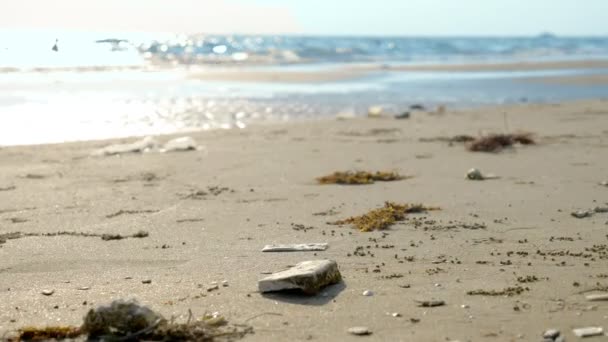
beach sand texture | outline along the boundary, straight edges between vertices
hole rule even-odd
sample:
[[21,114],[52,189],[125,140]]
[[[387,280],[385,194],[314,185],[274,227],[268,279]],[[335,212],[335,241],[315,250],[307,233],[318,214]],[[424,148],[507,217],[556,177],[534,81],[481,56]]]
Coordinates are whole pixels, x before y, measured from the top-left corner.
[[[415,111],[408,120],[362,118],[349,120],[326,119],[309,122],[251,127],[245,130],[212,131],[191,134],[204,149],[177,153],[146,153],[92,158],[89,153],[112,142],[105,141],[0,148],[0,234],[69,232],[130,235],[142,230],[150,233],[148,237],[106,241],[94,236],[31,236],[5,240],[0,245],[0,334],[28,325],[79,325],[89,309],[116,299],[134,298],[167,316],[186,321],[190,308],[196,317],[217,310],[232,322],[252,325],[255,333],[244,338],[249,341],[352,340],[363,338],[346,333],[349,327],[366,326],[373,332],[368,341],[491,341],[538,340],[545,329],[558,328],[570,341],[573,328],[606,325],[607,302],[587,302],[584,295],[608,289],[608,212],[581,219],[573,218],[570,212],[608,206],[608,188],[598,184],[608,178],[608,100],[486,108],[438,114]],[[311,297],[258,294],[256,282],[267,274],[310,259],[331,259],[337,261],[344,280]],[[425,214],[414,214],[387,230],[363,233],[349,227],[326,224],[382,206],[384,202],[419,203],[442,208]],[[537,145],[516,147],[497,153],[468,152],[463,144],[424,140],[463,134],[474,135],[506,132],[534,132]],[[359,186],[318,185],[314,178],[344,170],[392,170],[414,178]],[[261,253],[264,244],[328,242],[329,248],[323,252]],[[483,181],[465,180],[465,172],[474,167],[500,178]],[[468,295],[468,291],[519,288],[504,295]],[[419,307],[415,300],[445,300],[444,307]],[[229,285],[207,293],[208,284],[227,280]],[[366,256],[354,255],[359,246]],[[42,295],[43,290],[54,290],[51,296]],[[369,289],[374,296],[361,295]]]

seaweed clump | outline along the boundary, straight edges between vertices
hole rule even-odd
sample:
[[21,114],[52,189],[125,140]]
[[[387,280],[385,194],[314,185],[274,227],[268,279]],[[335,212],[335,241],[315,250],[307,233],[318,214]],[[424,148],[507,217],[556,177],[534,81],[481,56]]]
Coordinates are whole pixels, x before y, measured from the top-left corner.
[[440,210],[436,207],[426,207],[420,204],[416,204],[412,205],[408,204],[399,204],[391,202],[385,202],[384,207],[372,210],[366,214],[359,216],[355,216],[342,220],[328,223],[331,224],[338,225],[351,224],[353,225],[362,232],[367,232],[375,230],[382,230],[387,228],[396,222],[404,220],[406,215],[412,213],[419,213],[431,210]]
[[531,145],[536,143],[531,134],[529,133],[521,133],[519,134],[493,134],[475,139],[467,145],[468,150],[475,152],[498,152],[505,148],[510,147],[518,143],[524,145]]
[[46,341],[52,339],[72,339],[85,336],[90,340],[115,341],[137,341],[141,340],[154,341],[212,341],[218,338],[222,338],[234,340],[252,332],[252,328],[245,326],[228,326],[227,322],[222,316],[215,314],[211,315],[207,314],[200,319],[192,320],[192,313],[186,323],[176,323],[172,320],[167,320],[157,313],[145,306],[140,305],[135,301],[116,300],[109,305],[101,306],[88,312],[81,327],[55,327],[41,328],[29,327],[19,330],[19,336],[8,341]]
[[510,297],[521,294],[524,292],[529,290],[529,288],[525,288],[520,286],[513,287],[508,287],[501,290],[481,290],[483,289],[467,291],[467,295],[471,295],[492,296],[503,296]]
[[333,174],[317,178],[317,181],[321,184],[342,184],[353,185],[372,184],[376,181],[396,181],[405,179],[410,177],[403,176],[395,172],[390,172],[378,171],[374,173],[363,171],[359,171],[355,172],[351,171],[342,172],[338,171],[333,173]]

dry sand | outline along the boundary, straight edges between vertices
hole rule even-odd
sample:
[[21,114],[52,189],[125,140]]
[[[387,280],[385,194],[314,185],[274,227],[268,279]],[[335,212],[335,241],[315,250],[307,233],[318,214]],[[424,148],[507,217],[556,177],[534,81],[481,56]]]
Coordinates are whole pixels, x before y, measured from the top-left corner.
[[[558,328],[571,340],[571,328],[608,325],[606,302],[586,302],[583,292],[608,286],[608,212],[577,220],[569,214],[574,210],[608,205],[608,188],[597,184],[608,179],[608,100],[561,104],[525,105],[433,114],[415,111],[409,120],[379,119],[329,120],[192,134],[206,149],[200,152],[132,154],[119,157],[88,157],[90,152],[109,143],[94,142],[0,148],[0,232],[52,233],[58,231],[131,234],[143,229],[151,234],[148,238],[104,241],[99,238],[68,236],[19,238],[0,244],[0,334],[27,325],[79,324],[88,309],[118,298],[135,298],[168,316],[185,320],[189,308],[197,316],[218,310],[232,322],[250,324],[255,331],[246,341],[359,340],[345,331],[351,326],[368,326],[373,332],[367,341],[538,341],[545,328]],[[264,272],[277,271],[306,259],[327,258],[337,260],[345,282],[325,289],[323,296],[261,296],[255,289]],[[440,206],[443,210],[415,216],[383,232],[362,233],[347,227],[329,226],[325,222],[363,213],[388,201]],[[423,138],[505,131],[506,127],[535,133],[539,144],[491,154],[469,152],[460,144],[418,141]],[[393,170],[416,177],[402,181],[359,186],[316,185],[314,179],[335,170]],[[314,253],[260,253],[264,244],[328,242],[328,251]],[[498,290],[518,286],[530,289],[513,296],[470,296],[468,290]],[[472,166],[501,177],[495,180],[467,181],[463,175]],[[421,309],[414,300],[441,299],[446,306]],[[228,280],[229,286],[207,293],[210,282]],[[368,256],[351,255],[361,245]],[[208,191],[212,186],[227,187],[225,191]],[[55,290],[51,297],[40,294],[45,289]],[[200,189],[209,195],[187,196]],[[362,296],[364,290],[373,290],[374,296]]]

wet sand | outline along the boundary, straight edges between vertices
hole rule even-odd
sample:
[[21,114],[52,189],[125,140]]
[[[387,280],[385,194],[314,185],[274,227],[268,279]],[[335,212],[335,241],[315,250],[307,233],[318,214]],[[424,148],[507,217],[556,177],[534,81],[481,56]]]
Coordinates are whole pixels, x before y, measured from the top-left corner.
[[[575,210],[608,206],[608,188],[597,183],[608,180],[608,100],[487,108],[439,114],[416,111],[409,120],[382,119],[322,120],[293,124],[282,124],[191,134],[206,149],[179,153],[149,153],[107,157],[89,157],[90,152],[113,142],[104,141],[0,148],[0,234],[69,232],[130,235],[144,229],[149,237],[107,241],[94,236],[32,236],[6,240],[0,246],[0,334],[28,325],[80,324],[87,310],[120,298],[134,298],[167,316],[186,321],[190,308],[195,316],[218,311],[231,322],[250,324],[256,333],[245,338],[250,341],[358,340],[345,331],[352,326],[368,326],[373,332],[368,341],[416,340],[421,341],[535,341],[548,328],[560,329],[569,341],[574,339],[571,328],[607,325],[607,302],[586,302],[584,294],[608,290],[608,241],[606,235],[608,212],[577,220],[569,214]],[[297,262],[317,258],[336,259],[345,281],[311,297],[257,294],[257,282],[267,272],[278,271]],[[382,206],[385,201],[439,206],[443,210],[410,215],[407,220],[381,232],[363,233],[348,227],[326,224]],[[493,154],[468,152],[462,144],[428,140],[462,134],[475,135],[508,130],[534,132],[538,143]],[[362,186],[317,185],[314,178],[340,170],[394,170],[414,178]],[[328,242],[328,251],[312,253],[260,253],[264,244]],[[472,166],[501,178],[483,181],[465,181],[464,174]],[[447,305],[433,308],[417,307],[415,300],[442,299]],[[226,281],[230,285],[211,292],[205,291],[211,282]],[[42,295],[42,290],[54,290],[51,296]],[[466,294],[480,289],[485,295]],[[374,296],[361,295],[370,289]]]
[[[426,64],[398,65],[391,66],[387,65],[364,64],[332,68],[324,70],[291,71],[280,69],[262,69],[233,67],[213,68],[190,72],[188,78],[210,81],[268,82],[300,83],[305,82],[322,82],[343,81],[355,79],[381,73],[402,72],[492,72],[527,71],[576,70],[608,69],[608,60],[574,60],[572,61],[558,61],[503,63],[440,64]],[[595,82],[596,75],[590,76],[576,76],[579,83],[589,84],[588,82]],[[593,80],[588,81],[588,77]]]

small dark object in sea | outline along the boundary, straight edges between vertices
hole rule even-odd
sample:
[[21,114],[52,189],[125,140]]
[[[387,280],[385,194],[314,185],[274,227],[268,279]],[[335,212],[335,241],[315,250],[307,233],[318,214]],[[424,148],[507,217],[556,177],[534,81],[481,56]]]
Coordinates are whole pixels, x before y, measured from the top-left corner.
[[423,110],[421,111],[425,110],[425,109],[424,105],[418,104],[413,104],[408,107],[412,110]]

